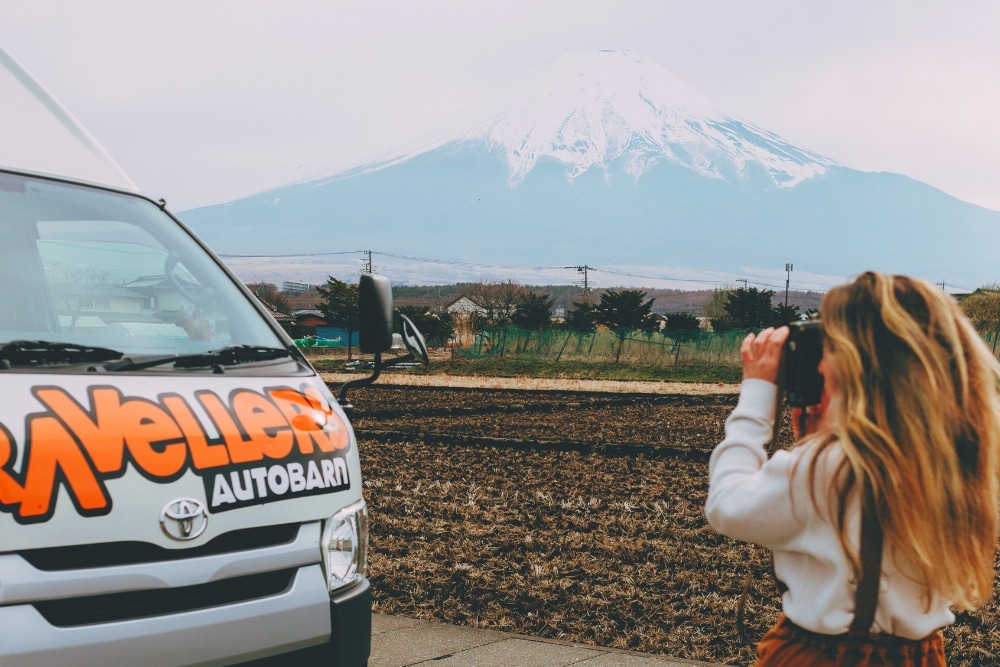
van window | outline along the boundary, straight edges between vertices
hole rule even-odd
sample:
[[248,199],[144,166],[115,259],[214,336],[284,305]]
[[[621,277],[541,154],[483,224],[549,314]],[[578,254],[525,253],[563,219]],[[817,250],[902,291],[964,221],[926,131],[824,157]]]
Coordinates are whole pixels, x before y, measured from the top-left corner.
[[285,347],[281,339],[264,320],[233,281],[189,235],[157,206],[142,198],[85,187],[0,173],[0,344],[15,340],[41,340],[112,348],[130,354],[198,353],[230,345]]

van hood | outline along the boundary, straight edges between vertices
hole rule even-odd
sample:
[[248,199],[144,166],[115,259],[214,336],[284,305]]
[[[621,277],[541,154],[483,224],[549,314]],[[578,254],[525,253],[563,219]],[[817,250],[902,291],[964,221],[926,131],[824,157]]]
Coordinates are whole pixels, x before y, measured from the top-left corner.
[[326,519],[345,505],[361,498],[361,474],[354,434],[333,396],[318,377],[230,377],[172,374],[162,377],[4,372],[4,399],[0,404],[0,551],[105,542],[146,542],[170,549],[198,546],[226,532],[249,527]]
[[80,123],[68,112],[32,77],[8,54],[0,47],[0,98],[3,102],[3,122],[0,126],[0,169],[61,178],[122,190],[137,192],[137,187],[119,166]]

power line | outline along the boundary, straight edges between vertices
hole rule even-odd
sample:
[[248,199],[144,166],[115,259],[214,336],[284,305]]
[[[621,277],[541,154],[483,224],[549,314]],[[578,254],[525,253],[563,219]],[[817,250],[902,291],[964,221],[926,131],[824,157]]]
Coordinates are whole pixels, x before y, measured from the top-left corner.
[[334,252],[312,253],[284,254],[217,254],[221,258],[283,258],[314,257],[355,254],[361,254],[369,251],[356,250],[358,251],[346,251]]
[[[589,267],[591,270],[616,275],[653,280],[669,281],[686,282],[690,282],[706,284],[713,284],[717,285],[728,281],[724,280],[718,280],[698,279],[682,278],[659,276],[652,276],[599,268]],[[566,267],[569,268],[577,268],[575,267]]]
[[[243,254],[219,253],[220,257],[226,259],[266,259],[324,257],[348,255],[362,255],[364,266],[363,271],[370,272],[375,270],[373,259],[375,255],[407,261],[436,265],[475,269],[487,269],[513,271],[560,271],[569,268],[584,272],[584,290],[592,289],[595,283],[589,272],[599,272],[610,275],[646,280],[687,283],[720,286],[732,281],[742,282],[745,289],[752,285],[777,289],[782,286],[769,283],[742,278],[721,277],[716,279],[705,279],[687,278],[668,275],[653,275],[595,267],[587,265],[557,266],[544,266],[501,265],[422,257],[374,250],[352,250],[352,251],[275,254]],[[264,270],[262,267],[252,272],[258,275],[284,277],[289,271]],[[430,280],[424,279],[424,284],[450,284],[456,281]],[[821,295],[823,290],[807,290]]]
[[476,268],[508,269],[509,270],[559,270],[565,268],[560,266],[535,266],[531,267],[506,265],[499,265],[476,263],[418,257],[379,251],[372,251],[376,254],[388,257],[413,261],[435,264]]

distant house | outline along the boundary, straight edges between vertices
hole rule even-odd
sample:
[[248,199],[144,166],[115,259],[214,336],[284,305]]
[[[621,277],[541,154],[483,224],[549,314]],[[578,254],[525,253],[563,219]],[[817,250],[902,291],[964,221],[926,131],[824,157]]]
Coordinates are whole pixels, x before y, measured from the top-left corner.
[[452,317],[454,328],[454,337],[450,344],[457,347],[465,347],[473,344],[478,331],[481,317],[485,315],[488,310],[466,295],[461,295],[446,305],[445,309]]
[[271,316],[275,319],[285,332],[290,335],[294,335],[293,328],[295,324],[295,320],[291,315],[279,311],[266,300],[255,294],[258,300],[265,308]]
[[466,295],[461,295],[446,305],[445,310],[454,316],[467,316],[472,314],[485,315],[487,311],[484,307],[480,305]]
[[300,327],[310,327],[314,328],[318,326],[325,326],[327,323],[320,310],[297,310],[292,313],[296,325]]

